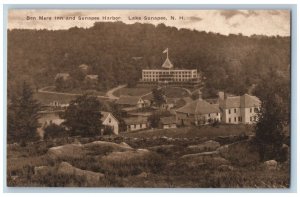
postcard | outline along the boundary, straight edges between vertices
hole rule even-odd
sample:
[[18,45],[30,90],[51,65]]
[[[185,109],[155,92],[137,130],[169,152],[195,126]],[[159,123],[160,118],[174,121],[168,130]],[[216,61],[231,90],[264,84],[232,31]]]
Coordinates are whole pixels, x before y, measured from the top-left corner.
[[291,84],[291,10],[285,9],[164,9],[39,9],[18,9],[10,8],[8,12],[7,33],[7,138],[6,178],[7,187],[78,187],[115,188],[290,188],[291,170]]

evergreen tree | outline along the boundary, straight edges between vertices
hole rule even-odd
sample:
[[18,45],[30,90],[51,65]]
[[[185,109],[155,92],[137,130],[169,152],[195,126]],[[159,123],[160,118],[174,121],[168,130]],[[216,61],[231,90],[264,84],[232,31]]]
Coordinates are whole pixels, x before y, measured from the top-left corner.
[[31,141],[37,139],[36,129],[40,126],[38,122],[39,117],[40,117],[38,113],[40,109],[40,105],[33,97],[33,92],[30,86],[25,82],[24,82],[22,86],[21,95],[13,97],[11,101],[8,105],[8,141],[12,141],[21,142]]
[[162,104],[166,103],[165,96],[165,94],[162,88],[157,87],[152,90],[153,100],[156,105],[160,107]]
[[64,127],[65,126],[70,130],[72,135],[91,136],[99,135],[102,127],[102,123],[101,118],[102,116],[100,111],[102,106],[101,104],[95,96],[85,94],[76,98],[75,100],[71,101],[69,107],[65,110],[67,111],[60,113],[60,117],[65,120],[63,123]]
[[258,115],[258,121],[255,128],[256,136],[256,140],[258,143],[260,148],[261,160],[265,160],[277,158],[279,153],[282,146],[285,135],[284,130],[285,125],[289,124],[289,109],[290,97],[289,92],[283,90],[288,88],[284,82],[284,79],[277,76],[275,72],[271,71],[271,74],[260,83],[257,87],[255,92],[260,99],[262,103]]

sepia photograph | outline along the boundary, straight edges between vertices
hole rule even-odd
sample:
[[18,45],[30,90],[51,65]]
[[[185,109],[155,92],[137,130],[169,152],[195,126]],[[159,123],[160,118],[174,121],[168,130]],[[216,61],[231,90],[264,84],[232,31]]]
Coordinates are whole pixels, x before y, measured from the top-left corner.
[[12,9],[8,9],[7,24],[7,72],[6,166],[6,187],[65,187],[124,188],[291,188],[291,177],[291,127],[291,10],[287,9],[164,9]]

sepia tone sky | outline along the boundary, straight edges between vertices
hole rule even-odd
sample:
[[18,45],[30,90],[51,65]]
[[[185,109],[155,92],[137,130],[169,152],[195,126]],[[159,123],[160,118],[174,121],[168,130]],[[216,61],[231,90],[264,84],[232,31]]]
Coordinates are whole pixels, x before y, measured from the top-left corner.
[[[261,34],[271,36],[273,35],[290,36],[290,10],[10,10],[8,20],[8,28],[12,29],[16,28],[21,29],[50,29],[54,30],[61,29],[67,29],[74,26],[87,28],[92,26],[95,21],[105,21],[101,18],[104,16],[111,16],[120,17],[119,21],[129,24],[137,22],[144,23],[151,23],[155,25],[160,23],[164,23],[168,26],[173,26],[179,28],[184,28],[195,29],[201,31],[220,33],[225,35],[242,33],[244,35]],[[149,21],[143,19],[144,16],[153,17],[165,17],[169,20],[153,20]],[[99,17],[101,20],[79,20],[78,16],[85,17]],[[38,20],[39,15],[46,17],[51,16],[52,20]],[[139,15],[143,20],[129,20],[129,17],[134,17]],[[55,16],[60,16],[64,17],[64,20],[53,20]],[[75,16],[75,20],[65,20],[66,16]],[[37,18],[37,20],[27,20],[28,16]],[[170,16],[174,16],[177,20],[170,20]],[[179,20],[180,15],[184,17],[184,20]],[[113,20],[105,20],[112,22]]]

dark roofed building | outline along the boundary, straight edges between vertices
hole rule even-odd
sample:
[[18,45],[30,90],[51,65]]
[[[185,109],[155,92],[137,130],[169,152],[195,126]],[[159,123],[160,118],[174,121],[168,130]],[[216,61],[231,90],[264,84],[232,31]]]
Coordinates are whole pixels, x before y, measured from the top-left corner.
[[116,102],[116,104],[121,105],[125,107],[133,107],[140,108],[145,107],[145,103],[143,99],[141,97],[137,96],[121,96]]
[[211,104],[201,98],[189,103],[182,107],[176,110],[176,121],[178,125],[199,125],[208,124],[214,121],[220,121],[221,119],[221,115],[219,107],[216,105]]
[[75,95],[69,95],[57,94],[49,93],[39,92],[34,94],[34,98],[40,102],[42,106],[47,107],[67,107],[72,100],[76,99],[77,96]]
[[165,129],[174,128],[178,127],[176,125],[176,117],[174,116],[171,116],[167,117],[161,117],[160,120],[160,124],[159,122],[160,128]]
[[146,129],[149,127],[148,120],[148,119],[149,118],[145,117],[138,116],[136,117],[125,118],[124,121],[126,125],[127,130],[128,132],[133,131],[139,130]]

